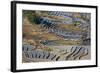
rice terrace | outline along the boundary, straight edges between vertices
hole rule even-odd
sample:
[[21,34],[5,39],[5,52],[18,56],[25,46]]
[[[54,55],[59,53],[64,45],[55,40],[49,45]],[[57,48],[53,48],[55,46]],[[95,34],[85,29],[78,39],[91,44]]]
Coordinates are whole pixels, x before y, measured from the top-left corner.
[[86,60],[91,59],[91,20],[91,13],[86,13],[72,12],[54,11],[50,11],[28,10],[24,10],[22,11],[23,17],[22,16],[23,22],[23,33],[22,40],[23,38],[22,45],[22,61],[23,63],[38,62],[44,62],[57,61],[82,60]]

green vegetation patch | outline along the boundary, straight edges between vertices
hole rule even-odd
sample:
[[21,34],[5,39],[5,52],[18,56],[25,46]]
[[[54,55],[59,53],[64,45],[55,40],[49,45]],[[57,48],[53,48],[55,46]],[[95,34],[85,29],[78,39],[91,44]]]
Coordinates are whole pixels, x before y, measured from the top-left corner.
[[37,15],[35,11],[25,10],[23,10],[23,17],[27,17],[29,21],[33,24],[37,24],[37,20],[39,16]]

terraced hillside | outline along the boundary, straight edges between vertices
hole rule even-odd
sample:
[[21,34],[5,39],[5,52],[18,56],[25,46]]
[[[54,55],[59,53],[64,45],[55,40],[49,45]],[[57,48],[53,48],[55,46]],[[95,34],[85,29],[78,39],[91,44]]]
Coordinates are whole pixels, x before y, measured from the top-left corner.
[[[50,61],[55,61],[62,60],[60,61],[67,60],[73,60],[90,59],[91,56],[90,51],[91,47],[90,46],[91,36],[90,38],[91,33],[90,26],[91,28],[90,21],[90,15],[89,13],[85,13],[69,12],[51,11],[37,11],[23,10],[23,52],[22,56],[23,58],[22,62],[24,63],[33,62]],[[24,46],[27,45],[26,47]]]

